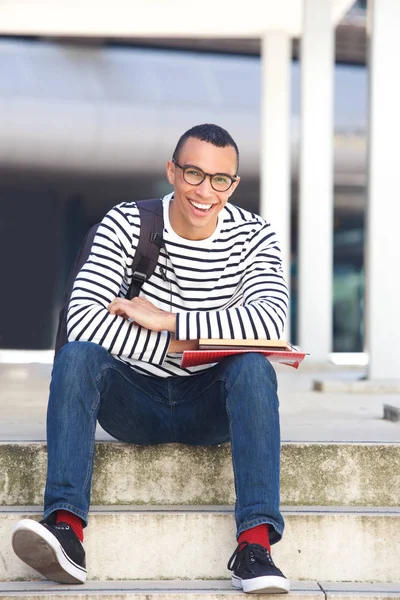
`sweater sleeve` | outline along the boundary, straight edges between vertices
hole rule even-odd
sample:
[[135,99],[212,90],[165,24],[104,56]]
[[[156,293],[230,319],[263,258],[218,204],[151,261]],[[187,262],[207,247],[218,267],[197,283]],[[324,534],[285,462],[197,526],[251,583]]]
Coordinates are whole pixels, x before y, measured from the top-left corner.
[[275,234],[271,230],[269,224],[264,226],[250,238],[246,246],[246,253],[243,259],[244,269],[241,281],[226,309],[222,310],[191,312],[178,312],[177,317],[176,338],[180,340],[190,340],[203,338],[226,339],[279,339],[283,332],[288,305],[288,292],[283,273],[280,248]]
[[140,231],[140,219],[138,210],[127,215],[120,204],[109,211],[99,226],[94,239],[89,258],[76,277],[68,309],[67,328],[69,341],[87,341],[97,343],[115,356],[134,359],[159,365],[163,364],[169,345],[171,336],[169,332],[154,332],[126,320],[122,317],[108,313],[108,306],[116,296],[125,297],[132,277],[132,262]]

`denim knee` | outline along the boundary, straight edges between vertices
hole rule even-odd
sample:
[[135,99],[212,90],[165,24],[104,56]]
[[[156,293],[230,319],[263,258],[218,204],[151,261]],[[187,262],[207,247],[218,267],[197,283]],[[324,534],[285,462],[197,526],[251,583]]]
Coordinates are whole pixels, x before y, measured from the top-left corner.
[[70,378],[78,378],[89,371],[100,371],[103,362],[109,360],[110,356],[108,352],[102,347],[97,344],[90,342],[86,342],[72,341],[63,346],[58,354],[54,364],[52,376],[61,376],[62,373]]
[[237,375],[251,383],[255,381],[268,381],[276,390],[277,386],[277,380],[276,373],[271,363],[266,357],[259,353],[253,352],[239,354],[229,357],[227,367],[228,372],[235,371]]
[[242,413],[244,406],[252,411],[254,417],[270,409],[274,410],[279,407],[279,401],[277,393],[277,379],[275,371],[269,361],[262,355],[258,353],[245,353],[240,355],[234,355],[226,366],[224,375],[225,383],[228,394],[227,398],[229,410],[236,412],[236,408]]
[[55,363],[62,362],[78,362],[92,360],[94,359],[97,362],[98,357],[110,355],[103,347],[98,344],[91,342],[71,341],[64,345],[60,350],[57,356]]

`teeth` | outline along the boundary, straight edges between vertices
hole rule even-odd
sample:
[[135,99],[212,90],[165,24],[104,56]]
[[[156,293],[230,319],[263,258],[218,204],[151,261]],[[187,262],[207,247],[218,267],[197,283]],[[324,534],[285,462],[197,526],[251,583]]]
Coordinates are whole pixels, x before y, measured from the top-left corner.
[[206,210],[207,210],[211,209],[212,205],[203,204],[196,202],[195,202],[191,200],[192,201],[190,201],[193,206],[199,209]]

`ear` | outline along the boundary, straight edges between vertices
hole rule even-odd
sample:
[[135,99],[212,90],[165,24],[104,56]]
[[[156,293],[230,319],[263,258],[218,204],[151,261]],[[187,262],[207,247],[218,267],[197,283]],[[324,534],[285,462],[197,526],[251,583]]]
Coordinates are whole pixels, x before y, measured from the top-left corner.
[[239,184],[240,180],[240,179],[239,175],[229,190],[230,194],[229,193],[229,198],[233,194]]
[[175,180],[175,167],[172,161],[167,161],[166,168],[167,179],[172,186],[174,186]]

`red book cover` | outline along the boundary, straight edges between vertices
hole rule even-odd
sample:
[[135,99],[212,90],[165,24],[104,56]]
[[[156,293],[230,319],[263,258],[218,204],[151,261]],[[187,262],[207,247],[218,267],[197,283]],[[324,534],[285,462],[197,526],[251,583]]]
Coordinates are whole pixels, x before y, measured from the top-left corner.
[[190,367],[205,364],[215,363],[225,357],[246,352],[255,352],[260,353],[267,357],[272,362],[278,362],[297,369],[302,361],[305,357],[306,353],[295,351],[263,350],[230,349],[223,349],[219,350],[187,350],[183,352],[181,364],[182,368]]

